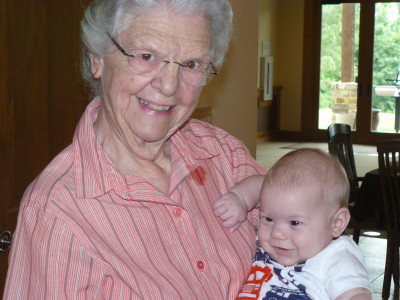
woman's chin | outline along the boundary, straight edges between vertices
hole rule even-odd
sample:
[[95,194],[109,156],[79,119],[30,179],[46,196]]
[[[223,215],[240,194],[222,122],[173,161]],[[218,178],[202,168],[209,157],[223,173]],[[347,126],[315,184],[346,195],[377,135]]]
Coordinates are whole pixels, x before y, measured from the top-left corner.
[[142,133],[138,135],[136,135],[136,138],[141,142],[146,144],[147,143],[161,143],[167,140],[168,136],[166,132],[162,133],[162,132],[159,133],[153,132],[149,133]]

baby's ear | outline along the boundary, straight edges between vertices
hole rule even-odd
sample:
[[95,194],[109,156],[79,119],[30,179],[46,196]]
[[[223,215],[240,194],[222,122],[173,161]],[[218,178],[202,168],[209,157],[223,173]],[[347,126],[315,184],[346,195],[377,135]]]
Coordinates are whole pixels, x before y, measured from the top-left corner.
[[348,209],[343,207],[338,210],[333,218],[332,223],[332,236],[335,238],[339,237],[345,230],[350,220],[350,213]]

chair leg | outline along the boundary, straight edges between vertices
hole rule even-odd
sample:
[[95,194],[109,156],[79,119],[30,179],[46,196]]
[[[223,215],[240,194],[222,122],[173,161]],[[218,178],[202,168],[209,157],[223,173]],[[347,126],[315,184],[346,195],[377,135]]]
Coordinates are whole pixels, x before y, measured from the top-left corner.
[[357,245],[359,242],[359,240],[361,228],[360,228],[356,226],[353,229],[353,239]]
[[396,245],[394,245],[392,254],[393,256],[393,279],[395,288],[398,289],[399,287],[399,280],[400,282],[399,273],[399,247]]
[[393,244],[389,236],[388,235],[387,241],[387,245],[386,258],[384,276],[382,291],[382,299],[388,299],[390,295],[390,289],[393,272],[393,263],[395,259],[394,258]]

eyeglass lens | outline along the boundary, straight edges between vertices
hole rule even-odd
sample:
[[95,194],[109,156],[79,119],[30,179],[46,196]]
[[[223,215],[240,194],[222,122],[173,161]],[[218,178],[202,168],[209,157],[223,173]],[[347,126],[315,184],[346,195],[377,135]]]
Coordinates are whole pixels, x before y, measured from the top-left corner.
[[154,76],[161,72],[164,67],[171,63],[179,64],[180,68],[180,75],[183,81],[190,85],[196,86],[200,86],[205,85],[211,76],[211,67],[209,64],[199,63],[196,62],[197,66],[195,68],[191,68],[192,65],[187,65],[176,62],[172,62],[166,61],[151,54],[143,54],[132,52],[128,58],[128,66],[131,71],[137,74],[144,76]]

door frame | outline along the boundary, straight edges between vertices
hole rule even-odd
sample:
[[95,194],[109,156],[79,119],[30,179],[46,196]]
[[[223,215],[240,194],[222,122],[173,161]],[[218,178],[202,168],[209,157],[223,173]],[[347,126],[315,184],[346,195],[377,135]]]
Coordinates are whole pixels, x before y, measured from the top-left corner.
[[374,16],[376,3],[383,3],[400,2],[393,0],[344,0],[340,1],[330,0],[305,0],[304,32],[303,73],[303,83],[302,106],[302,130],[307,140],[314,141],[326,141],[327,136],[326,130],[318,129],[319,99],[320,61],[321,42],[322,4],[360,3],[361,7],[360,21],[359,60],[365,63],[359,63],[358,78],[358,91],[357,102],[365,104],[357,106],[356,130],[353,134],[353,142],[363,144],[368,144],[375,145],[377,141],[388,139],[400,139],[400,135],[396,133],[371,132],[370,127],[372,92],[374,29]]

